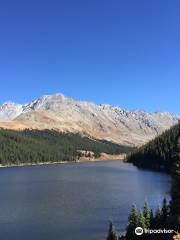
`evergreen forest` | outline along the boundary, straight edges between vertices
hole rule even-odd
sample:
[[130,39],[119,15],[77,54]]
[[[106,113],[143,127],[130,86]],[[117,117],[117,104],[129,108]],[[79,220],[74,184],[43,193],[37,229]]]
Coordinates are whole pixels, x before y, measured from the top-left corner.
[[99,140],[86,137],[79,134],[67,133],[61,133],[54,130],[31,130],[17,131],[4,129],[0,129],[0,164],[5,165],[18,164],[51,162],[68,161],[76,161],[81,154],[78,150],[90,151],[94,152],[94,156],[98,158],[102,152],[109,154],[114,154],[127,153],[132,150],[130,147],[122,146],[103,140]]
[[[160,171],[164,171],[172,175],[171,200],[169,203],[164,199],[162,206],[158,206],[155,212],[150,208],[146,200],[143,209],[139,209],[133,204],[132,209],[128,219],[128,224],[126,230],[126,234],[123,236],[119,236],[114,225],[110,223],[108,235],[107,240],[135,240],[139,239],[148,240],[165,240],[180,239],[180,121],[179,123],[163,133],[163,134],[136,150],[133,153],[129,154],[127,160],[132,163],[138,167],[147,169],[151,169]],[[146,234],[144,233],[139,236],[135,234],[135,229],[140,226],[143,229],[167,229],[165,230],[171,229],[175,231],[172,233]]]

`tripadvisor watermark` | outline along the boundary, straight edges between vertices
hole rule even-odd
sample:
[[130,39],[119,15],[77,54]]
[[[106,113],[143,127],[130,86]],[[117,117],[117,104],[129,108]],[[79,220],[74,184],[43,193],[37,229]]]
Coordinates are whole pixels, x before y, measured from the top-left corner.
[[175,233],[175,231],[171,229],[152,229],[154,230],[150,229],[144,229],[144,233],[147,234],[170,234]]
[[140,227],[137,227],[135,230],[135,234],[139,236],[143,234],[167,234],[178,233],[174,230],[170,229],[146,229],[146,228],[144,229]]
[[143,228],[139,227],[138,226],[135,230],[135,234],[140,236],[140,234],[141,236],[144,232]]

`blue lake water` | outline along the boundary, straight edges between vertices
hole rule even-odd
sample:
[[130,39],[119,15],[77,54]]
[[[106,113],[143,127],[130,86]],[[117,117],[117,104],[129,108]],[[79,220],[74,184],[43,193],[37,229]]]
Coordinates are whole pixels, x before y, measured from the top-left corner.
[[0,240],[100,240],[105,240],[108,228],[108,220],[112,219],[119,231],[123,231],[127,223],[127,218],[132,204],[135,203],[139,206],[142,206],[145,199],[147,198],[152,208],[161,203],[164,197],[169,197],[171,183],[171,179],[168,175],[161,173],[140,170],[130,164],[126,164],[119,161],[102,161],[104,162],[86,163],[75,163],[26,167],[0,168]]

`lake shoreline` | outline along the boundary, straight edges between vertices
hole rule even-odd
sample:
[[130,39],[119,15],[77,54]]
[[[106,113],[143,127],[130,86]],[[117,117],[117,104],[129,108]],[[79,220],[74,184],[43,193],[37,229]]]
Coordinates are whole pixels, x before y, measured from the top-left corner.
[[114,155],[106,154],[102,153],[100,157],[96,159],[97,158],[81,158],[74,161],[60,161],[48,162],[30,163],[11,164],[5,165],[0,164],[0,168],[4,168],[19,167],[37,166],[48,165],[64,164],[71,163],[88,163],[93,162],[110,161],[121,161],[125,162],[125,158],[126,154],[120,154]]

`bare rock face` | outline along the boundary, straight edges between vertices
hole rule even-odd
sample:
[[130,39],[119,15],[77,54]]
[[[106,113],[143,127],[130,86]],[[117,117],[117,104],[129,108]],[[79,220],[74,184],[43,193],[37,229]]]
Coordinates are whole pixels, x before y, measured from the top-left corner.
[[79,101],[69,98],[68,98],[61,94],[57,94],[53,95],[46,95],[28,104],[20,105],[22,104],[6,103],[0,106],[0,127],[15,129],[33,128],[42,129],[54,129],[58,131],[78,132],[95,138],[104,139],[125,145],[134,146],[138,146],[143,144],[177,123],[180,118],[168,112],[160,112],[150,113],[143,111],[130,111],[109,105],[96,105],[95,103]]

